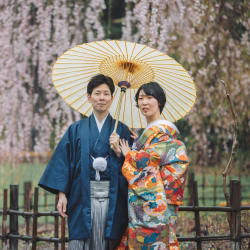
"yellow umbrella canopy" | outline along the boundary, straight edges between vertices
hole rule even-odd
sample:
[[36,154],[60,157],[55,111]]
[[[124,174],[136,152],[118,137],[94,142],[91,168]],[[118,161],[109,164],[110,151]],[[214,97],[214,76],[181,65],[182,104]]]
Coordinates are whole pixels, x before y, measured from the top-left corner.
[[[149,47],[145,45],[131,42],[114,40],[106,41],[105,40],[82,44],[68,50],[60,57],[57,60],[53,67],[52,74],[52,78],[54,85],[58,92],[66,102],[69,105],[74,109],[87,116],[91,114],[92,109],[87,99],[87,85],[91,77],[99,74],[103,74],[112,78],[116,87],[114,95],[114,99],[110,109],[110,114],[116,118],[119,116],[120,120],[132,128],[138,128],[145,127],[146,123],[135,103],[134,98],[137,89],[143,84],[152,81],[159,83],[166,92],[167,102],[162,113],[162,118],[173,122],[183,117],[191,110],[196,98],[196,90],[195,85],[192,79],[185,69],[176,61],[167,55],[155,49]],[[124,97],[119,105],[120,92],[118,84],[123,81],[130,82],[130,86],[124,94]]]

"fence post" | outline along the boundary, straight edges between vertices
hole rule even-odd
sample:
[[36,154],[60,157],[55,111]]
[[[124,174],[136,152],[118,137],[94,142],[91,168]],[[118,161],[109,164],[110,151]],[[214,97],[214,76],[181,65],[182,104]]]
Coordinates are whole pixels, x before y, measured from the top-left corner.
[[188,199],[187,204],[188,206],[192,206],[193,204],[193,185],[195,178],[194,172],[192,171],[190,171],[188,175],[188,186],[187,184],[188,192]]
[[62,217],[61,222],[61,250],[65,250],[65,218]]
[[33,219],[32,236],[32,250],[36,250],[37,240],[37,226],[38,222],[37,224],[38,218],[38,189],[37,187],[35,188],[34,199],[33,215]]
[[4,189],[4,193],[3,206],[2,223],[2,233],[3,237],[2,242],[2,248],[3,250],[7,250],[8,249],[6,236],[7,234],[7,212],[8,196],[8,190],[6,189]]
[[241,181],[235,180],[231,180],[230,183],[230,200],[231,206],[234,210],[231,214],[231,227],[232,241],[233,239],[232,246],[232,250],[240,250],[241,248],[241,241],[240,237],[241,231],[241,211],[240,213],[241,201],[240,182]]
[[[24,211],[29,211],[31,210],[31,206],[32,190],[32,183],[30,182],[25,182],[24,185]],[[30,221],[30,219],[28,215],[26,218],[25,216],[26,231],[26,235],[29,235]]]
[[[199,211],[195,211],[195,223],[196,237],[200,237],[201,235],[200,222],[200,218]],[[198,197],[198,192],[197,181],[194,181],[193,184],[193,203],[194,207],[198,207],[199,206]],[[202,250],[202,245],[200,239],[198,239],[197,242],[197,250]]]
[[[54,237],[57,238],[59,237],[59,232],[58,234],[59,230],[58,231],[59,223],[59,216],[57,215],[55,215],[54,224]],[[57,210],[58,196],[59,195],[56,195],[55,200],[55,210]],[[54,249],[57,250],[58,250],[58,242],[55,242],[54,245]]]
[[[32,190],[32,183],[30,182],[25,182],[24,185],[24,211],[29,211],[31,210],[31,206]],[[25,227],[26,235],[29,235],[30,233],[30,218],[29,216],[25,216]],[[26,249],[29,249],[29,245],[30,243],[27,239],[26,244]]]
[[[13,210],[18,210],[18,185],[10,185],[10,209]],[[18,215],[14,215],[10,214],[9,226],[10,230],[10,234],[17,235],[18,235]],[[10,250],[18,250],[18,241],[19,240],[11,238],[9,242],[10,242]]]

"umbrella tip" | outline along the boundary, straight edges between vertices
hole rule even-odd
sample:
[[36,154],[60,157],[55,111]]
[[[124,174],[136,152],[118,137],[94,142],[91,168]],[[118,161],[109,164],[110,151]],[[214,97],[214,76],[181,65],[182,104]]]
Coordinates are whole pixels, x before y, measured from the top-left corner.
[[120,81],[119,83],[118,81],[118,86],[122,88],[130,88],[131,86],[131,84],[129,82],[125,81]]

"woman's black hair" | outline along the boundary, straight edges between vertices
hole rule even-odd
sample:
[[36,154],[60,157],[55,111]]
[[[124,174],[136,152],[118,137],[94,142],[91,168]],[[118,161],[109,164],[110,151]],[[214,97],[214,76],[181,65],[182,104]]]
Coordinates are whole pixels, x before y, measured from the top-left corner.
[[166,102],[166,96],[164,91],[162,87],[156,82],[151,82],[141,85],[140,87],[137,91],[135,97],[135,99],[137,107],[138,107],[138,100],[140,91],[143,90],[146,95],[152,96],[158,101],[159,105],[160,113],[162,113],[164,107]]
[[109,88],[111,93],[111,95],[113,95],[115,88],[112,78],[109,77],[102,74],[99,74],[91,78],[87,86],[87,92],[90,96],[95,88],[102,84],[106,84]]

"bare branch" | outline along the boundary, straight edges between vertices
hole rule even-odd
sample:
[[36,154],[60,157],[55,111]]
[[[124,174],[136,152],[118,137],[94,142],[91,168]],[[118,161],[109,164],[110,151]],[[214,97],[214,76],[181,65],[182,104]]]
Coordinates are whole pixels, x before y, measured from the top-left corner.
[[[233,124],[233,140],[230,157],[226,166],[222,174],[223,178],[223,188],[224,194],[226,201],[227,206],[230,206],[230,197],[226,189],[227,185],[227,177],[230,172],[231,172],[232,168],[232,164],[235,153],[235,149],[237,144],[237,135],[238,125],[237,120],[233,106],[230,96],[230,90],[228,84],[227,84],[222,80],[219,81],[224,85],[226,92],[227,100],[229,104],[232,117],[234,123]],[[228,214],[228,221],[230,225],[230,217]]]

